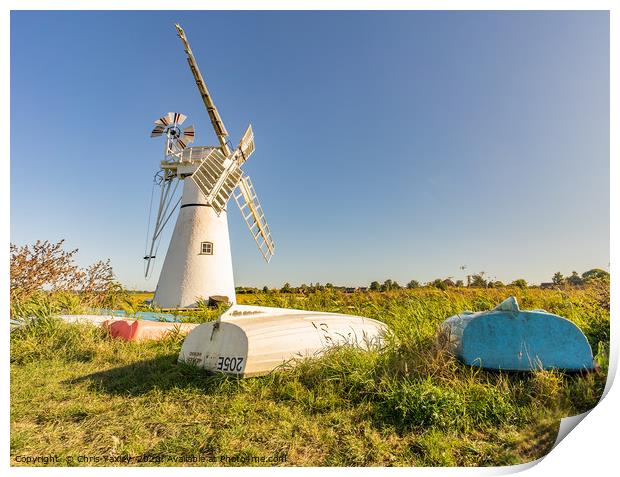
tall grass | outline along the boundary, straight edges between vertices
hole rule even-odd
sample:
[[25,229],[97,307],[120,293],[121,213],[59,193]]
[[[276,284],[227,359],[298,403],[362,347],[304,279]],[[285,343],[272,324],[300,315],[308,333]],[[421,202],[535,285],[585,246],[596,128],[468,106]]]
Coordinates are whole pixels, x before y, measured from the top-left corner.
[[[145,453],[167,457],[186,455],[268,456],[286,453],[288,465],[500,465],[536,459],[550,448],[560,417],[582,412],[596,405],[605,384],[605,372],[572,375],[549,371],[515,374],[492,372],[463,366],[445,351],[437,339],[438,327],[446,317],[466,309],[474,311],[491,308],[512,293],[524,308],[542,308],[569,318],[582,328],[604,364],[609,343],[609,311],[604,291],[591,287],[571,290],[499,289],[400,290],[384,293],[342,293],[331,289],[308,295],[278,294],[239,295],[245,301],[259,305],[342,312],[370,317],[386,322],[392,331],[383,349],[364,352],[347,346],[330,350],[321,358],[287,365],[266,376],[243,380],[221,375],[213,375],[176,361],[183,337],[175,336],[158,343],[129,343],[113,340],[103,330],[86,325],[69,325],[53,318],[53,309],[41,307],[43,317],[11,333],[11,455],[54,452],[65,458],[76,453],[136,456]],[[186,320],[206,321],[214,318],[214,311],[199,309]],[[220,465],[217,461],[199,465]]]

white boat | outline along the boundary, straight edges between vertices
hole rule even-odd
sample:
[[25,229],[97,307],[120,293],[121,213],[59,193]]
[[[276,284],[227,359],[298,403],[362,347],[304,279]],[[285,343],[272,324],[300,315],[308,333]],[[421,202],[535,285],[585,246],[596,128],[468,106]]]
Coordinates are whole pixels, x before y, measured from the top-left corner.
[[67,323],[91,324],[96,325],[101,325],[107,321],[123,319],[121,317],[109,314],[105,315],[82,314],[80,315],[59,315],[58,318],[63,321]]
[[[121,319],[121,317],[113,315],[98,315],[83,314],[79,315],[56,315],[57,318],[67,323],[76,324],[84,324],[101,325],[105,322]],[[39,319],[36,317],[28,317],[30,318],[15,320],[17,319],[11,319],[11,331],[12,331],[23,326],[32,320]]]
[[230,309],[219,317],[217,321],[201,324],[187,335],[181,349],[178,361],[190,363],[213,372],[220,372],[245,377],[267,374],[285,363],[294,363],[297,359],[319,356],[332,346],[350,345],[363,349],[370,349],[381,345],[383,335],[387,330],[386,325],[374,319],[343,314],[243,305],[233,305]]

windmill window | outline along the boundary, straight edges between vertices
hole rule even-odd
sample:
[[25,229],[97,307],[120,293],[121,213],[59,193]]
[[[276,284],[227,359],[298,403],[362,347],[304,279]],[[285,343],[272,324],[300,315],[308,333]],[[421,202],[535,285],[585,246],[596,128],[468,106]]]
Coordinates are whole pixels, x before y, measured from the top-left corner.
[[208,255],[212,255],[213,253],[213,243],[211,242],[201,242],[200,254]]

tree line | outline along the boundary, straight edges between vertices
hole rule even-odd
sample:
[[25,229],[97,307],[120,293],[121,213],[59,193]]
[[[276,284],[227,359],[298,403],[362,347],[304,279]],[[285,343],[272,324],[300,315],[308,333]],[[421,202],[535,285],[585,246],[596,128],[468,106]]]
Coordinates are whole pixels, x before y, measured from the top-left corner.
[[302,284],[296,288],[287,282],[280,288],[270,288],[266,285],[261,289],[253,287],[237,287],[236,291],[240,294],[249,293],[299,293],[304,294],[328,290],[336,290],[348,292],[362,291],[385,292],[402,289],[412,289],[424,287],[430,287],[445,290],[449,288],[498,288],[508,286],[523,288],[534,286],[545,288],[556,288],[584,286],[595,281],[609,281],[610,273],[602,269],[597,268],[586,271],[580,275],[575,271],[565,277],[560,271],[554,274],[551,282],[545,282],[538,285],[529,284],[525,279],[520,278],[506,284],[501,281],[485,278],[485,271],[466,276],[466,280],[455,280],[451,277],[435,279],[424,284],[414,279],[410,280],[406,285],[402,286],[396,280],[388,279],[382,283],[378,281],[372,281],[368,287],[355,287],[337,286],[331,283],[322,284],[318,283]]

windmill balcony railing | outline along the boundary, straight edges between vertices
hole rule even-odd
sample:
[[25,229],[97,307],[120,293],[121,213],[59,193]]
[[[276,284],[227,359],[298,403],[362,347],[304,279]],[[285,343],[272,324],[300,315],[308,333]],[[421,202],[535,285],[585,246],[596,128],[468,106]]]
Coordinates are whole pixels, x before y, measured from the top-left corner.
[[183,162],[200,162],[204,160],[214,148],[210,146],[195,146],[184,149],[181,160]]

